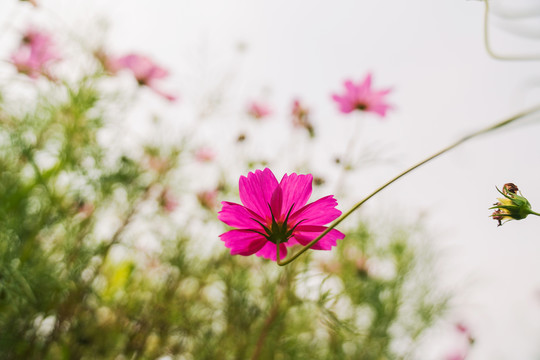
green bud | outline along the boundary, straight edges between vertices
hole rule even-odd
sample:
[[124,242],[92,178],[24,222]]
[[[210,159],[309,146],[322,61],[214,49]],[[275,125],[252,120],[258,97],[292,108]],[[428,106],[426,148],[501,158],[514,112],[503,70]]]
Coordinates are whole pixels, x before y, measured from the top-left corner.
[[491,216],[493,219],[498,221],[498,226],[502,226],[503,221],[518,220],[524,219],[530,214],[539,215],[533,211],[529,202],[519,191],[517,186],[512,183],[508,183],[503,186],[502,191],[497,188],[497,190],[503,197],[497,199],[500,200],[488,209],[495,209]]

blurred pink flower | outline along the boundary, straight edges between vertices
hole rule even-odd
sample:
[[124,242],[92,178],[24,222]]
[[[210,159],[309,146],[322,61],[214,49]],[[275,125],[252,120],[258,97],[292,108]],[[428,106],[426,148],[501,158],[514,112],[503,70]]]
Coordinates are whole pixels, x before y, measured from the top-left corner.
[[247,113],[251,116],[256,119],[261,119],[266,117],[270,115],[272,112],[268,106],[264,104],[254,101],[253,101],[248,105],[247,112]]
[[[297,244],[306,245],[326,229],[325,225],[340,216],[341,211],[336,208],[337,202],[332,195],[324,197],[312,203],[306,205],[312,191],[312,175],[285,174],[279,183],[270,169],[266,169],[250,172],[247,177],[241,176],[239,182],[239,192],[242,205],[230,202],[222,202],[223,207],[218,216],[219,220],[232,227],[237,228],[220,235],[221,240],[225,242],[225,246],[231,249],[231,255],[239,254],[246,256],[254,254],[258,256],[273,260],[277,260],[276,251],[278,242],[280,247],[280,258],[285,258],[287,254],[286,247]],[[329,250],[336,245],[336,240],[343,239],[345,235],[336,229],[332,229],[329,233],[313,246],[313,250]]]
[[170,101],[174,101],[177,100],[177,96],[167,93],[156,87],[156,80],[162,79],[169,76],[169,72],[165,69],[156,64],[148,57],[136,54],[130,54],[120,57],[107,56],[102,54],[99,56],[106,57],[101,60],[106,70],[115,75],[118,71],[126,69],[131,71],[134,77],[140,86],[146,86],[151,89],[159,95]]
[[166,188],[162,192],[160,196],[160,203],[164,210],[170,213],[174,211],[178,206],[179,204],[177,200],[172,193],[170,189]]
[[200,162],[209,162],[213,160],[215,158],[216,154],[209,148],[204,147],[197,149],[195,153],[195,159]]
[[357,85],[350,80],[346,80],[344,84],[345,88],[345,92],[343,95],[333,94],[332,96],[333,100],[337,102],[339,106],[339,110],[343,113],[350,113],[356,110],[369,112],[373,112],[383,117],[386,115],[387,110],[392,107],[386,103],[385,98],[392,90],[388,89],[377,91],[371,89],[372,76],[369,72],[361,83],[360,81]]
[[19,72],[27,75],[33,79],[37,79],[41,75],[45,76],[51,79],[53,78],[49,71],[49,66],[52,62],[60,60],[61,58],[55,48],[53,39],[51,35],[44,31],[38,30],[34,28],[28,28],[25,32],[20,44],[18,48],[11,54],[11,60]]
[[217,199],[218,191],[216,190],[205,190],[207,191],[202,191],[197,193],[197,198],[198,200],[200,205],[204,208],[208,210],[212,210],[216,209],[217,205]]
[[451,353],[445,357],[445,360],[465,360],[467,355],[461,352],[457,351],[452,353]]
[[469,344],[473,344],[475,341],[474,337],[473,337],[469,327],[464,324],[460,322],[459,322],[455,324],[455,328],[457,332],[464,336]]

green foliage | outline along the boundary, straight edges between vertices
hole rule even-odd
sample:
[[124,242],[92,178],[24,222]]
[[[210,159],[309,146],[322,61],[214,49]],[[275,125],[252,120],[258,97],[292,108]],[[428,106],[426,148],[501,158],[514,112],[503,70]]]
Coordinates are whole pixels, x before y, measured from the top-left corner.
[[[111,109],[110,95],[97,89],[98,76],[75,85],[58,84],[59,93],[46,94],[32,106],[1,105],[0,110],[0,295],[0,352],[2,359],[154,359],[166,355],[180,359],[403,359],[412,357],[415,342],[441,311],[445,301],[427,296],[430,279],[418,270],[418,252],[409,240],[412,231],[396,228],[386,239],[361,223],[346,236],[335,252],[306,256],[283,268],[261,258],[231,257],[223,246],[210,254],[200,254],[201,244],[218,243],[217,238],[194,235],[192,216],[171,226],[161,204],[173,172],[182,174],[183,147],[159,148],[147,146],[140,156],[121,154],[115,157],[109,153],[114,144],[101,144],[98,139]],[[150,234],[160,251],[147,255],[135,246],[143,234]],[[149,166],[146,162],[167,158],[162,165]],[[222,179],[219,184],[222,192],[233,187]],[[206,226],[216,226],[214,214]]]

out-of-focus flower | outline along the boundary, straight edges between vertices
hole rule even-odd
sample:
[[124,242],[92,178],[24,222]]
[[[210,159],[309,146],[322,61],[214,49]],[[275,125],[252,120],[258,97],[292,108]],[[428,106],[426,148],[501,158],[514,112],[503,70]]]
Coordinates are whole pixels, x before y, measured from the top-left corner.
[[471,345],[475,342],[475,340],[471,333],[471,332],[468,326],[467,326],[462,323],[457,323],[455,326],[456,330],[466,338],[467,342]]
[[165,211],[170,213],[172,212],[178,207],[179,203],[176,198],[172,193],[170,189],[166,188],[161,192],[159,201],[162,207]]
[[469,327],[461,323],[455,324],[455,329],[462,337],[460,343],[456,345],[454,349],[447,354],[444,358],[446,360],[465,360],[467,357],[472,345],[474,344],[474,339],[471,334]]
[[466,358],[466,353],[465,353],[462,351],[457,350],[453,352],[452,352],[445,357],[445,360],[465,360]]
[[215,210],[217,207],[217,201],[218,191],[214,189],[215,190],[210,190],[202,191],[197,193],[197,198],[199,202],[200,205],[204,208],[211,211]]
[[165,173],[170,169],[172,165],[169,159],[164,157],[160,157],[158,153],[153,150],[155,149],[147,149],[147,153],[145,154],[144,163],[143,163],[147,168],[157,172],[158,173]]
[[177,96],[171,94],[163,91],[156,86],[156,80],[162,79],[169,76],[169,72],[165,69],[155,63],[149,58],[145,56],[136,54],[130,54],[120,57],[108,56],[102,52],[95,55],[102,63],[106,71],[115,74],[119,71],[125,69],[131,71],[134,77],[140,86],[146,86],[151,89],[159,95],[170,101],[174,101],[177,100]]
[[292,117],[292,122],[295,127],[305,128],[309,133],[310,137],[314,137],[315,133],[314,134],[314,129],[309,119],[309,109],[302,105],[298,99],[294,100],[291,113]]
[[52,63],[61,59],[56,49],[51,35],[44,31],[35,29],[31,27],[26,30],[19,46],[11,55],[11,60],[19,72],[25,74],[31,78],[36,79],[42,75],[50,79],[54,77],[50,74],[49,67]]
[[508,183],[503,186],[502,191],[497,188],[497,191],[504,196],[497,199],[500,200],[488,209],[495,209],[491,216],[494,220],[498,221],[498,226],[501,226],[504,222],[512,220],[520,220],[525,218],[530,214],[540,216],[539,214],[531,210],[531,206],[528,200],[524,198],[516,185],[512,183]]
[[[277,259],[277,244],[279,244],[280,258],[285,258],[287,254],[286,247],[297,244],[306,245],[326,229],[325,225],[337,218],[342,212],[336,208],[337,202],[332,195],[324,197],[312,203],[306,205],[312,191],[312,175],[285,174],[279,183],[269,168],[249,173],[247,177],[241,176],[239,182],[239,192],[242,205],[230,202],[222,202],[223,207],[218,216],[219,220],[232,227],[237,228],[220,235],[221,240],[225,242],[225,246],[230,249],[232,255],[240,254],[246,256],[254,254],[258,256],[273,260]],[[318,250],[330,250],[336,243],[337,239],[343,239],[345,235],[336,229],[332,230],[315,244],[311,249]]]
[[213,150],[209,148],[204,147],[196,150],[195,155],[195,159],[200,162],[208,162],[212,161],[215,157],[216,155],[214,151]]
[[272,112],[268,106],[259,102],[253,101],[248,105],[247,109],[247,113],[251,116],[256,119],[262,119],[270,115]]
[[77,202],[77,209],[76,207],[77,215],[82,219],[86,219],[90,217],[93,213],[95,209],[93,204],[89,202],[87,202],[81,199],[81,200]]
[[386,102],[385,98],[391,91],[391,89],[387,89],[376,91],[371,89],[372,78],[372,74],[369,72],[363,80],[357,84],[350,80],[344,81],[345,91],[344,95],[333,94],[332,99],[338,103],[339,109],[342,113],[350,113],[356,110],[376,113],[382,117],[386,116],[386,111],[392,107]]

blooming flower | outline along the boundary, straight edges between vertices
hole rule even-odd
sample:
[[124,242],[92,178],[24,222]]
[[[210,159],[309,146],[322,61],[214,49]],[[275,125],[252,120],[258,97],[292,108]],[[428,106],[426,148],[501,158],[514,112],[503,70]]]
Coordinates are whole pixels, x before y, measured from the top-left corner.
[[338,103],[340,111],[345,114],[353,112],[355,110],[370,112],[372,112],[384,117],[387,111],[391,106],[385,102],[385,96],[392,91],[389,89],[375,91],[371,89],[372,74],[368,73],[362,82],[360,82],[356,85],[352,80],[346,80],[344,84],[345,88],[345,92],[343,95],[333,94],[332,99]]
[[[242,205],[230,202],[222,202],[223,206],[217,217],[226,224],[235,228],[219,236],[225,242],[225,246],[230,249],[232,255],[240,254],[246,256],[254,254],[258,256],[273,260],[277,260],[277,243],[280,248],[280,259],[285,258],[287,253],[286,247],[297,244],[306,245],[326,229],[325,225],[340,216],[341,211],[336,209],[337,201],[330,195],[306,205],[312,191],[312,175],[285,174],[279,183],[269,168],[249,173],[247,177],[241,176],[239,182],[239,192]],[[336,240],[343,239],[345,235],[336,229],[332,229],[311,248],[317,250],[329,250],[336,245]]]
[[11,60],[19,72],[27,75],[33,79],[37,79],[41,75],[52,78],[49,69],[49,65],[55,61],[60,60],[60,56],[56,50],[51,36],[47,33],[33,28],[29,28],[25,32],[21,42],[19,48],[12,53]]
[[494,220],[498,221],[498,226],[503,225],[502,221],[509,221],[513,219],[518,220],[524,219],[530,214],[540,216],[539,214],[531,210],[531,206],[528,200],[521,195],[517,186],[512,183],[508,183],[503,186],[503,190],[501,192],[497,187],[497,189],[503,196],[503,198],[498,198],[499,201],[488,209],[495,209],[491,216]]
[[[170,74],[167,70],[157,65],[148,57],[136,54],[130,54],[120,57],[115,57],[107,56],[101,60],[106,70],[115,75],[119,71],[125,69],[130,70],[140,86],[146,86],[151,89],[159,95],[170,101],[174,101],[178,98],[176,96],[165,92],[158,88],[155,84],[156,80],[165,78]],[[100,56],[104,56],[102,53]]]
[[264,104],[257,102],[253,101],[248,105],[247,112],[250,116],[251,116],[256,119],[261,119],[266,117],[270,115],[272,112],[268,106]]

